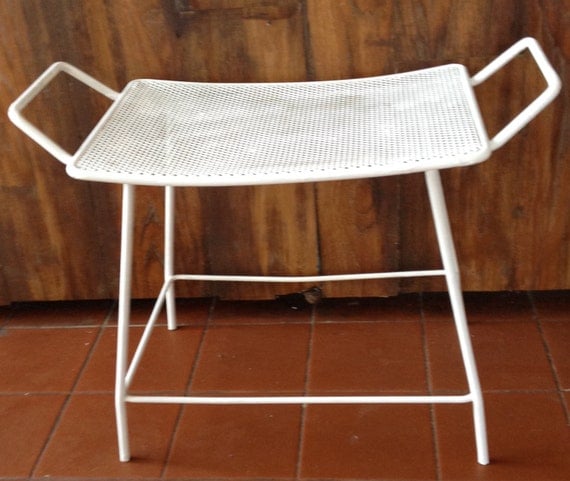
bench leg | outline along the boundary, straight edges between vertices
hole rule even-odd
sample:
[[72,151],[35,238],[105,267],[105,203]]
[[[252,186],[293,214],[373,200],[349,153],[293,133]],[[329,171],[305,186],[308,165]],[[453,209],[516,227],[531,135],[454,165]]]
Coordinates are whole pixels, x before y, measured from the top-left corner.
[[128,428],[126,404],[126,375],[128,363],[129,322],[130,316],[133,245],[135,191],[135,187],[130,185],[123,185],[122,214],[121,242],[120,277],[119,294],[116,369],[115,392],[115,406],[119,452],[120,461],[125,462],[130,460],[130,454]]
[[[165,186],[165,209],[164,253],[164,279],[166,283],[174,273],[175,239],[175,230],[174,226],[175,220],[175,187],[171,186]],[[166,307],[168,327],[169,331],[177,329],[176,312],[175,291],[174,282],[171,282],[166,295]]]
[[469,333],[462,294],[458,264],[449,222],[439,171],[435,170],[425,173],[427,187],[441,256],[445,273],[453,315],[458,337],[472,401],[476,444],[477,448],[477,458],[479,463],[485,465],[489,463],[485,416],[482,394]]

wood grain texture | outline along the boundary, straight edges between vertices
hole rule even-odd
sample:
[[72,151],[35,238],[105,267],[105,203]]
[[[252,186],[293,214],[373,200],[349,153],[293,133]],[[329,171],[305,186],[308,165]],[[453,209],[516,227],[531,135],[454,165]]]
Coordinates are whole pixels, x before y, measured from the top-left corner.
[[[570,53],[570,0],[441,0],[182,0],[96,1],[85,0],[7,0],[0,3],[0,110],[4,111],[23,89],[55,60],[67,60],[119,91],[132,78],[153,78],[222,82],[259,82],[352,78],[390,73],[454,62],[464,63],[473,73],[519,38],[529,35],[537,38],[567,85]],[[182,272],[306,274],[438,267],[439,261],[422,175],[405,177],[287,186],[178,190],[177,270]],[[570,161],[569,91],[564,88],[558,100],[487,162],[477,166],[442,173],[466,290],[570,289]],[[23,135],[2,114],[0,128],[0,304],[25,300],[115,298],[118,284],[120,186],[78,182],[67,177],[62,166]],[[68,78],[58,78],[27,112],[30,118],[71,152],[77,147],[106,109],[107,102]],[[134,296],[153,297],[161,286],[163,201],[161,188],[138,188]],[[476,91],[489,132],[495,133],[544,87],[531,61],[523,56]],[[185,283],[177,287],[178,295],[242,299],[269,298],[311,286]],[[322,285],[326,296],[390,295],[402,291],[442,289],[440,280],[423,279],[419,281],[359,282]]]
[[[319,256],[322,274],[393,271],[398,269],[399,259],[399,187],[397,178],[367,179],[350,182],[331,182],[316,185],[319,238]],[[393,72],[393,63],[390,41],[393,7],[392,2],[378,2],[367,0],[340,1],[332,3],[325,0],[307,1],[307,13],[312,62],[311,72],[313,80],[324,80],[363,77]],[[323,287],[325,295],[331,297],[391,295],[398,292],[398,280],[331,283]]]

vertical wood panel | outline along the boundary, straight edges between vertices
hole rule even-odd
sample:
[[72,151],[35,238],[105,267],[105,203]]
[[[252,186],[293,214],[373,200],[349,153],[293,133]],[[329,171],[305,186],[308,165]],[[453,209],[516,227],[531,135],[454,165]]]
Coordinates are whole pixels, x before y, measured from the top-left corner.
[[[101,202],[95,202],[92,193],[98,188],[68,179],[61,166],[48,155],[30,142],[13,142],[7,139],[24,140],[10,123],[2,123],[2,136],[11,146],[2,155],[2,184],[3,204],[12,206],[2,211],[2,241],[1,260],[6,275],[9,300],[109,297],[113,292],[106,268],[116,259],[106,251],[103,257],[100,247],[107,243],[98,237],[98,225],[113,218],[114,208],[103,197]],[[87,45],[83,28],[70,2],[3,2],[0,6],[2,52],[0,57],[4,81],[0,83],[3,113],[7,110],[8,103],[51,62],[61,59],[62,51],[69,50],[69,59],[80,64]],[[89,103],[83,93],[76,92],[73,85],[66,82],[59,82],[50,87],[54,102],[39,100],[40,113],[34,116],[47,131],[60,133],[56,138],[66,146],[72,145],[95,121],[96,112],[90,115]],[[80,93],[77,97],[85,103],[84,115],[74,116],[62,105],[70,92]],[[87,265],[85,259],[97,259]]]
[[570,0],[555,0],[551,2],[541,2],[543,13],[544,36],[548,39],[548,52],[563,81],[563,87],[559,98],[550,111],[551,118],[549,135],[552,139],[550,159],[541,153],[537,156],[537,162],[545,164],[551,173],[551,181],[545,205],[549,206],[547,214],[541,217],[542,221],[540,236],[532,236],[539,243],[537,261],[540,266],[548,265],[550,269],[540,269],[535,278],[533,284],[547,287],[556,283],[561,286],[570,286],[570,216],[566,215],[570,201],[570,191],[568,187],[570,178],[570,92],[568,88],[570,49],[570,19],[567,13],[570,9]]
[[[322,274],[389,271],[397,269],[399,263],[398,234],[399,188],[397,178],[368,179],[351,182],[333,182],[316,184],[318,217],[320,266]],[[332,3],[325,0],[309,0],[307,3],[313,78],[319,80],[362,77],[382,74],[393,71],[393,58],[390,39],[393,8],[391,2],[345,0]],[[398,281],[352,281],[348,283],[336,283],[325,286],[324,291],[325,296],[373,296],[393,294],[398,291]]]
[[[312,186],[308,185],[251,187],[203,189],[194,198],[199,209],[191,213],[199,223],[203,258],[200,263],[205,272],[221,274],[259,274],[292,275],[315,271],[317,264],[317,250],[315,230],[315,211]],[[189,80],[231,82],[299,81],[306,79],[302,11],[297,1],[261,2],[244,1],[226,2],[190,2],[188,9],[177,12],[178,40],[181,51],[181,77]],[[301,289],[301,286],[258,285],[234,283],[210,284],[202,286],[207,294],[228,298],[267,298]],[[181,270],[195,271],[190,262],[186,261],[179,266]],[[188,247],[181,235],[178,240],[184,252]],[[216,46],[214,52],[209,46]]]
[[[567,275],[560,272],[568,269],[567,239],[568,219],[559,208],[570,198],[555,185],[569,181],[566,168],[568,157],[555,147],[560,140],[561,99],[560,99],[507,145],[495,153],[489,161],[479,166],[445,172],[443,177],[465,288],[470,290],[541,289],[567,287]],[[410,46],[403,51],[410,52],[412,44],[420,44],[415,53],[402,61],[402,69],[408,69],[446,62],[454,58],[465,64],[474,73],[519,38],[529,35],[537,38],[562,75],[566,76],[563,66],[567,61],[556,57],[550,30],[546,25],[543,2],[489,1],[472,2],[441,2],[441,11],[419,8],[417,2],[401,2],[398,11],[398,24],[406,27],[406,34],[398,37]],[[543,84],[532,63],[519,59],[476,91],[489,132],[495,133],[541,91]],[[418,261],[425,266],[438,265],[438,255],[433,246],[433,233],[428,239],[422,235],[426,222],[431,222],[428,206],[421,207],[425,192],[422,178],[411,176],[402,179],[402,192],[407,191],[413,208],[402,207],[401,216],[402,263],[406,266]],[[442,286],[440,282],[428,280],[408,284],[407,289],[436,289]],[[414,38],[431,40],[414,42]]]
[[[202,220],[206,242],[207,271],[212,273],[253,275],[258,274],[291,275],[314,274],[317,270],[315,209],[311,185],[300,184],[295,186],[243,187],[232,189],[213,188],[201,190]],[[272,297],[277,294],[288,294],[310,286],[230,283],[215,283],[208,286],[208,292],[224,298],[231,297],[245,299],[260,297]]]

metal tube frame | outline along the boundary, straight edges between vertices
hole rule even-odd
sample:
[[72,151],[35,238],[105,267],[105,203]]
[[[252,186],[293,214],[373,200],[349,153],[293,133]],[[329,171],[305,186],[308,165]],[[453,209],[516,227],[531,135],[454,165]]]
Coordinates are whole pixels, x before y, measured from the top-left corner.
[[[133,359],[129,365],[127,352],[131,294],[135,189],[134,185],[123,185],[123,202],[116,375],[115,396],[120,459],[127,462],[130,458],[127,423],[126,402],[155,402],[224,404],[248,402],[255,403],[351,403],[362,402],[443,403],[472,402],[478,462],[482,464],[489,463],[482,395],[469,336],[460,283],[458,266],[438,170],[425,171],[426,181],[444,270],[414,271],[345,275],[293,277],[174,275],[175,234],[174,229],[175,203],[174,186],[165,186],[165,226],[164,283]],[[176,330],[176,315],[174,282],[181,280],[230,281],[243,282],[322,282],[364,279],[383,279],[422,276],[445,276],[447,283],[456,329],[468,380],[469,392],[466,396],[387,396],[336,397],[324,396],[260,398],[189,398],[128,395],[127,391],[162,307],[166,303],[168,329]],[[529,51],[546,81],[548,87],[489,141],[491,152],[501,147],[525,126],[557,96],[561,88],[561,81],[535,39],[525,37],[505,51],[470,79],[472,88],[481,84],[525,50]],[[60,72],[65,72],[115,102],[120,94],[73,66],[64,62],[57,62],[51,66],[30,85],[9,107],[8,115],[13,123],[66,166],[70,176],[90,180],[110,180],[93,177],[81,177],[81,171],[74,170],[73,161],[77,154],[72,155],[24,117],[22,111]],[[113,177],[112,182],[122,182],[126,180]]]
[[[124,462],[130,459],[126,403],[207,404],[373,404],[449,404],[472,403],[477,459],[480,464],[488,464],[489,460],[483,399],[468,328],[461,288],[458,264],[450,227],[439,171],[424,172],[443,268],[431,270],[321,276],[238,276],[174,274],[174,249],[175,195],[173,186],[165,186],[165,223],[164,282],[132,360],[128,362],[128,335],[130,314],[135,202],[135,186],[123,185],[122,227],[116,377],[115,396],[119,458]],[[445,276],[449,293],[456,330],[468,381],[469,392],[463,395],[423,396],[303,396],[235,397],[173,396],[129,395],[128,390],[161,311],[166,304],[168,330],[176,330],[176,316],[174,282],[181,280],[234,281],[241,282],[302,282],[419,277],[424,276]]]
[[460,280],[459,269],[440,177],[439,170],[425,171],[425,179],[437,236],[440,253],[442,260],[456,329],[468,383],[469,391],[472,397],[475,434],[478,463],[485,465],[489,463],[485,416],[482,394],[468,328]]
[[128,364],[129,323],[130,319],[131,291],[135,204],[135,188],[131,185],[123,185],[121,241],[120,277],[118,315],[116,365],[115,394],[115,406],[119,454],[120,462],[130,461],[130,451],[128,433],[127,412],[126,407],[127,391],[126,376]]

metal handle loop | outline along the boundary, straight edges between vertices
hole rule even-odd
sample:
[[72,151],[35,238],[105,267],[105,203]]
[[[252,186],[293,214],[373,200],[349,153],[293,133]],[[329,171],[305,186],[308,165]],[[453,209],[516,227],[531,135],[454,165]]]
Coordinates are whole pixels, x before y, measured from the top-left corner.
[[64,72],[80,81],[86,85],[114,101],[120,94],[77,68],[65,62],[56,62],[40,75],[9,107],[8,112],[8,116],[13,123],[37,143],[61,162],[67,165],[72,161],[72,155],[65,150],[29,121],[23,116],[22,111],[60,72]]
[[558,94],[561,88],[561,81],[558,75],[553,68],[537,41],[534,38],[528,37],[522,39],[513,45],[490,63],[471,78],[471,85],[476,86],[482,83],[525,50],[529,50],[547,83],[547,88],[490,140],[490,146],[492,150],[496,150],[502,146],[507,142],[525,126],[553,100]]

